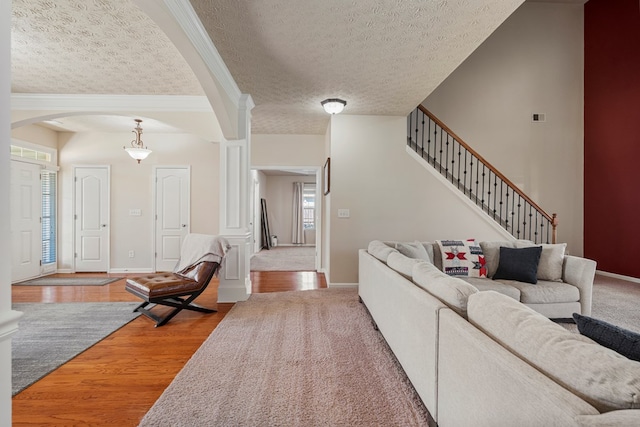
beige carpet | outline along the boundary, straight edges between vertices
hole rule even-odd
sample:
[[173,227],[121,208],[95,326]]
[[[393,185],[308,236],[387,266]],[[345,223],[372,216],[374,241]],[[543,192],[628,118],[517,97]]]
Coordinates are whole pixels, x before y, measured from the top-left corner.
[[313,246],[279,246],[268,249],[263,249],[252,257],[250,263],[250,271],[315,271],[315,252],[316,248]]
[[252,295],[248,301],[236,304],[161,396],[141,422],[142,426],[417,426],[427,425],[427,412],[381,336],[373,327],[366,309],[359,303],[356,289],[322,289],[315,290]]
[[[592,308],[592,312],[591,317],[593,317],[635,332],[640,334],[640,284],[597,274],[594,281]],[[573,324],[563,324],[561,325],[570,330],[577,332],[577,326]]]

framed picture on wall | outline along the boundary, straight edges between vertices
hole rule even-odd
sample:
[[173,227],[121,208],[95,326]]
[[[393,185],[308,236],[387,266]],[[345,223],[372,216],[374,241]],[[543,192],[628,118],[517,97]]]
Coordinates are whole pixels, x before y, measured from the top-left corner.
[[325,195],[329,194],[330,190],[330,158],[327,158],[323,170],[323,191],[324,195]]

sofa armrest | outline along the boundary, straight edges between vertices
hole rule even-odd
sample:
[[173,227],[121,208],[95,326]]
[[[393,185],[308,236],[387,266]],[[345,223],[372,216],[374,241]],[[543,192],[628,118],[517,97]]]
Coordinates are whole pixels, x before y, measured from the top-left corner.
[[640,410],[636,409],[629,409],[627,410],[618,410],[596,415],[580,415],[576,417],[578,424],[585,427],[627,427],[640,425]]
[[563,268],[563,273],[562,278],[564,282],[576,286],[580,292],[581,315],[591,316],[593,283],[595,275],[596,262],[589,259],[568,255],[564,257]]

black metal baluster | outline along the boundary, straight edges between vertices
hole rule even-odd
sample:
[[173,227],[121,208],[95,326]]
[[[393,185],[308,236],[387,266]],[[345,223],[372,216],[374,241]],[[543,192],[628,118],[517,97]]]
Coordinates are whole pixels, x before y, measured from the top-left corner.
[[[498,218],[502,219],[502,207],[503,209],[502,197],[504,192],[502,189],[502,178],[500,181],[500,211],[498,215]],[[507,222],[507,226],[509,224],[508,220]],[[507,197],[509,197],[509,194],[507,194]],[[508,198],[507,200],[509,200]],[[503,226],[504,228],[504,225]]]
[[449,136],[447,133],[446,137],[445,158],[445,176],[448,180],[449,170]]
[[[458,148],[458,154],[457,181],[457,185],[458,191],[460,188],[461,168],[461,153],[462,155],[460,143],[459,145],[455,139],[453,140],[454,144],[454,152],[456,144]],[[452,159],[452,169],[455,162],[455,156],[453,161]],[[463,190],[464,188],[464,180],[463,182]]]
[[532,219],[533,215],[532,213],[533,207],[531,204],[527,204],[529,205],[529,227],[528,232],[529,240],[531,240],[535,242],[532,237]]
[[496,211],[496,202],[498,197],[497,190],[497,174],[496,176],[494,172],[494,190],[493,188],[494,193],[494,197],[493,216],[494,220],[495,220],[497,212]]
[[[439,153],[439,172],[442,173],[442,159],[443,149],[442,136],[442,132],[440,132],[440,136]],[[436,131],[437,133],[437,130]]]
[[520,229],[522,225],[521,220],[521,206],[522,200],[521,195],[518,194],[518,202],[517,206],[518,210],[517,219],[518,226],[517,233],[519,239],[521,230]]
[[421,125],[422,125],[421,130],[421,156],[424,160],[424,151],[425,153],[424,146],[425,146],[424,142],[425,136],[424,132],[425,124],[425,119],[426,117],[423,112],[422,116]]

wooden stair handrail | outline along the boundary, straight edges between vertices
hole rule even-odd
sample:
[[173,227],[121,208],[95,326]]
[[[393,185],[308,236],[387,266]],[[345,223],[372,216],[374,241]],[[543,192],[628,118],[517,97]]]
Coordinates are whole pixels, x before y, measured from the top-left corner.
[[556,243],[557,235],[557,227],[558,221],[556,213],[549,215],[514,184],[495,167],[474,150],[461,138],[456,134],[447,126],[421,104],[417,107],[434,122],[439,126],[482,163],[486,166],[497,176],[509,186],[521,197],[532,206],[549,221],[552,227],[552,243]]

